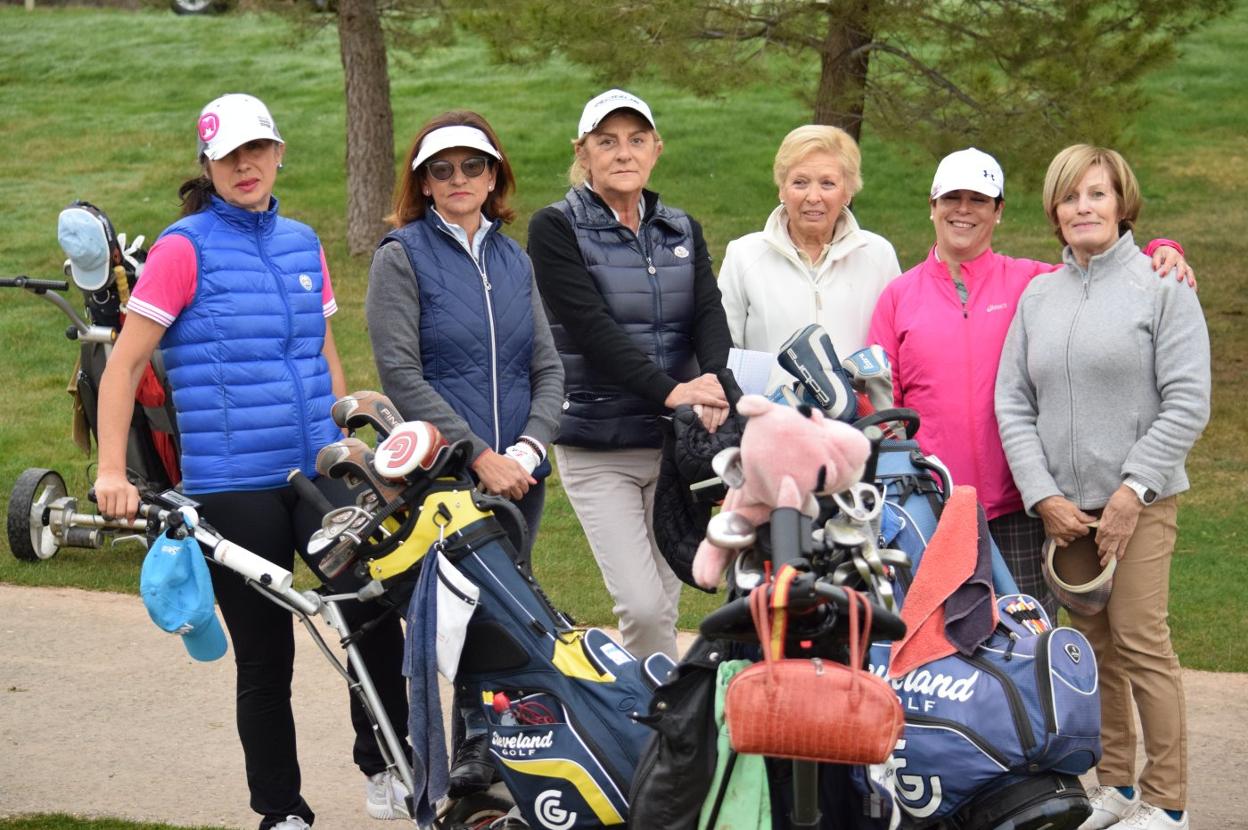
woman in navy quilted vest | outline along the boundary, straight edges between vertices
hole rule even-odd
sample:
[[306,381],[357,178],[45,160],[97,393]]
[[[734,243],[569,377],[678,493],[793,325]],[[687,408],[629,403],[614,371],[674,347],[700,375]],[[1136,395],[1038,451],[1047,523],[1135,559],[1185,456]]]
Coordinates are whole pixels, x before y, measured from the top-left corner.
[[651,522],[662,444],[659,420],[680,404],[691,404],[712,432],[728,414],[726,396],[714,374],[726,365],[731,338],[701,226],[682,211],[667,206],[646,185],[664,147],[649,106],[637,96],[614,88],[588,101],[580,120],[569,177],[572,186],[562,200],[535,213],[529,228],[529,251],[565,370],[566,388],[555,451],[562,483],[582,525],[613,601],[625,646],[640,657],[660,650],[676,658],[675,628],[681,583],[659,553]]
[[[467,111],[450,111],[434,117],[421,128],[411,146],[390,219],[396,229],[382,240],[370,268],[366,314],[382,387],[405,418],[432,421],[450,441],[467,440],[472,444],[471,468],[481,490],[513,499],[525,519],[530,549],[538,531],[545,498],[546,448],[556,429],[563,392],[563,371],[525,252],[500,230],[516,216],[508,202],[516,180],[495,132],[481,115]],[[464,728],[450,773],[450,796],[459,797],[489,787],[492,777],[487,726],[474,699],[460,700]]]
[[[318,449],[342,436],[329,414],[332,403],[346,388],[328,319],[337,309],[322,247],[311,227],[281,216],[272,193],[286,147],[264,103],[249,95],[227,94],[207,104],[198,119],[200,175],[181,185],[182,218],[166,229],[149,253],[144,275],[129,300],[127,321],[102,376],[100,396],[99,463],[95,486],[100,512],[112,516],[134,516],[140,495],[127,479],[125,451],[136,386],[157,344],[162,350],[177,412],[184,489],[223,536],[288,569],[320,522],[320,511],[298,497],[286,478],[296,467],[313,476]],[[243,747],[252,809],[261,815],[260,829],[297,830],[311,826],[315,814],[302,796],[290,697],[295,642],[291,615],[249,587],[234,572],[212,568],[214,590],[233,643],[237,674],[236,724]],[[404,735],[408,716],[402,672],[403,635],[398,619],[392,614],[359,643],[392,723]],[[376,818],[406,818],[403,788],[385,766],[364,710],[351,695],[351,714],[356,733],[354,759],[366,776],[366,810]],[[354,629],[378,611],[359,604],[343,609]]]

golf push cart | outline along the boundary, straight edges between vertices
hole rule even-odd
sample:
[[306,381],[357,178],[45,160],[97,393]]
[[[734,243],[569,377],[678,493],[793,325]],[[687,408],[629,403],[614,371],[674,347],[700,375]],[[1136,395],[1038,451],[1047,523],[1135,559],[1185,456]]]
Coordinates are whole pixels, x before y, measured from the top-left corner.
[[[97,405],[99,385],[108,356],[124,322],[127,301],[141,274],[146,254],[143,235],[127,243],[126,234],[117,234],[107,216],[92,204],[77,200],[60,213],[57,237],[67,256],[63,271],[68,280],[47,280],[21,276],[0,278],[0,288],[21,288],[57,306],[70,320],[64,336],[80,346],[68,389],[73,399],[73,436],[76,444],[88,455],[97,436]],[[32,562],[49,559],[63,547],[100,548],[120,534],[143,532],[133,523],[107,519],[94,512],[78,512],[79,499],[69,494],[63,476],[55,470],[37,467],[24,470],[15,481],[8,502],[7,537],[14,557]],[[160,357],[156,352],[138,387],[126,458],[128,476],[142,492],[159,492],[177,485],[180,480],[176,423]],[[63,294],[70,293],[70,280],[84,299],[78,308]]]

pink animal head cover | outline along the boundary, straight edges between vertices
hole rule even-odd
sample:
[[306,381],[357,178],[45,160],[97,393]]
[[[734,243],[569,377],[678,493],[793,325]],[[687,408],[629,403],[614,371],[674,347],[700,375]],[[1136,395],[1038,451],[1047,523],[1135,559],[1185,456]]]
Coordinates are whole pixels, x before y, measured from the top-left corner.
[[843,490],[860,479],[870,452],[870,443],[860,431],[845,423],[824,417],[820,411],[807,407],[795,408],[776,404],[759,395],[748,395],[741,398],[737,410],[749,418],[744,429],[740,450],[746,500],[774,506],[800,507],[800,504],[781,504],[780,500],[789,501],[789,488],[781,486],[789,478],[804,498],[812,493],[829,494]]

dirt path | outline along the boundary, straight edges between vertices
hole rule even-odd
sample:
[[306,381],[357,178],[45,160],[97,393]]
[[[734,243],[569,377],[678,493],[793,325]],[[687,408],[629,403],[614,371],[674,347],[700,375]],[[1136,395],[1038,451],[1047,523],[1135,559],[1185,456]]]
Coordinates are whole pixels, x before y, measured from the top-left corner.
[[[138,597],[67,589],[32,589],[0,584],[0,817],[29,812],[63,811],[88,816],[114,816],[184,825],[217,825],[247,830],[257,823],[248,806],[241,758],[233,723],[233,672],[230,658],[207,664],[192,662],[177,639],[154,628]],[[347,716],[345,686],[304,634],[299,633],[294,695],[305,796],[318,813],[317,828],[400,827],[372,821],[362,812],[363,778],[350,762],[351,732]],[[1185,675],[1190,742],[1192,827],[1202,830],[1248,828],[1248,793],[1243,784],[1244,754],[1248,747],[1248,676],[1187,671]]]

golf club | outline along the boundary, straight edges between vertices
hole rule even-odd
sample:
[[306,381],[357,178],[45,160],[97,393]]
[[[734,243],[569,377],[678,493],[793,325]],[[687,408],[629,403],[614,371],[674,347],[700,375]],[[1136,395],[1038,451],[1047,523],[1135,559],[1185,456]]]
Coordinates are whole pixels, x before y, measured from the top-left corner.
[[331,417],[338,426],[352,430],[368,425],[373,427],[379,437],[386,437],[403,422],[397,409],[387,396],[370,389],[353,393],[336,401],[331,408]]

